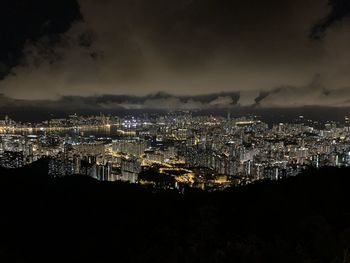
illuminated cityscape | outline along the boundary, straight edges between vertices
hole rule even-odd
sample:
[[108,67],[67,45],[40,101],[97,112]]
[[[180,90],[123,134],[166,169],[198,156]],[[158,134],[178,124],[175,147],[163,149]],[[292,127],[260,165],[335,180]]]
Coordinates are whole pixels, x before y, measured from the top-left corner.
[[2,0],[0,21],[0,263],[112,263],[350,263],[350,0],[265,1],[213,0]]
[[44,158],[49,159],[48,172],[53,177],[61,177],[79,174],[89,176],[102,181],[122,181],[150,185],[159,188],[183,190],[184,185],[208,190],[219,190],[236,185],[244,185],[260,180],[276,180],[296,175],[308,168],[327,166],[343,167],[350,166],[350,120],[346,116],[343,123],[329,122],[321,123],[299,116],[291,123],[266,124],[255,116],[251,116],[236,118],[218,116],[193,116],[191,112],[173,112],[175,113],[122,117],[101,115],[88,117],[73,115],[59,119],[53,119],[39,123],[22,123],[16,122],[7,117],[0,122],[0,165],[6,168],[18,168]]

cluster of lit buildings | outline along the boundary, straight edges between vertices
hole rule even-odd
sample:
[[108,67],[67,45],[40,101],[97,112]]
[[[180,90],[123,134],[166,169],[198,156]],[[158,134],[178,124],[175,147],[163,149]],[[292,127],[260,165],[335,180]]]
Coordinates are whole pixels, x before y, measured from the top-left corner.
[[233,185],[246,184],[259,180],[276,180],[296,175],[307,168],[326,166],[350,166],[350,119],[346,117],[344,123],[325,122],[320,123],[305,119],[301,116],[291,123],[266,124],[254,116],[240,118],[205,116],[194,116],[189,112],[175,112],[174,113],[147,115],[139,117],[131,116],[127,117],[103,116],[82,117],[75,114],[63,119],[56,119],[34,124],[16,122],[7,117],[0,121],[0,166],[7,168],[18,168],[44,158],[49,158],[48,172],[51,176],[58,177],[80,174],[90,176],[103,181],[123,181],[153,185],[157,187],[180,189],[187,186],[217,190]]

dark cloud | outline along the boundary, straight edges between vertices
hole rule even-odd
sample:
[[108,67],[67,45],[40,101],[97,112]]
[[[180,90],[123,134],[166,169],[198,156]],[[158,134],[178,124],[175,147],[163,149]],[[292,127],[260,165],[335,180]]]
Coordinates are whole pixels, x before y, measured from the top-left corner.
[[319,77],[315,77],[308,85],[300,86],[295,86],[285,85],[266,91],[253,90],[249,91],[229,92],[214,93],[206,95],[198,95],[178,96],[162,92],[151,94],[145,96],[123,95],[112,95],[90,96],[86,97],[78,96],[64,96],[57,100],[35,100],[15,99],[4,96],[0,96],[0,108],[21,108],[32,107],[53,110],[63,109],[70,112],[85,110],[95,112],[103,111],[114,112],[120,110],[160,110],[164,111],[175,110],[200,110],[231,109],[239,107],[270,108],[294,108],[307,106],[350,107],[350,88],[342,88],[330,90],[326,89],[319,81]]
[[327,29],[334,24],[350,16],[350,1],[348,0],[330,0],[329,5],[331,9],[328,15],[320,20],[312,29],[311,34],[310,36],[315,39],[319,39],[323,38]]
[[[262,107],[288,105],[292,106],[307,105],[343,105],[344,101],[339,96],[340,91],[345,92],[349,82],[350,54],[348,47],[350,26],[345,22],[341,29],[330,28],[328,33],[320,42],[309,39],[310,29],[321,17],[327,17],[314,27],[312,35],[314,37],[347,14],[349,1],[332,1],[330,6],[327,0],[268,0],[264,1],[216,0],[181,0],[175,1],[153,0],[107,0],[49,1],[26,1],[30,15],[14,6],[25,1],[13,0],[6,5],[7,10],[19,13],[18,26],[8,26],[2,23],[8,32],[19,27],[18,36],[10,38],[1,48],[0,71],[11,71],[0,84],[0,92],[18,101],[30,100],[34,103],[55,100],[52,104],[68,106],[74,103],[89,108],[93,104],[106,109],[118,107],[125,108],[164,108],[179,109],[208,108],[235,105],[245,106],[258,105]],[[320,76],[318,84],[308,84],[315,74]],[[104,94],[119,95],[112,98]],[[10,64],[9,56],[14,58]],[[286,100],[280,101],[284,95]],[[6,21],[12,21],[7,16]]]
[[257,104],[261,107],[272,107],[281,108],[286,107],[293,108],[307,106],[318,106],[320,105],[330,107],[349,107],[350,87],[347,87],[329,90],[324,87],[318,80],[313,80],[309,85],[299,86],[291,86],[285,85],[274,89],[269,92],[262,92],[263,96],[257,97]]
[[0,6],[0,34],[1,38],[0,45],[0,79],[4,78],[8,73],[12,67],[18,64],[20,58],[23,54],[23,49],[27,41],[35,41],[44,36],[50,38],[58,34],[66,32],[70,27],[73,21],[81,18],[80,13],[79,6],[77,2],[73,0],[31,0],[27,1],[11,0],[2,0]]
[[85,97],[77,96],[65,96],[56,101],[48,100],[22,100],[9,98],[3,95],[0,96],[0,107],[10,107],[14,108],[19,107],[37,107],[49,109],[54,109],[63,108],[70,111],[85,109],[97,111],[102,110],[116,110],[120,109],[129,110],[140,110],[144,109],[157,110],[179,110],[183,109],[192,110],[196,110],[220,108],[229,108],[237,105],[241,94],[235,92],[229,93],[221,93],[196,96],[176,96],[165,93],[157,93],[144,96],[118,95],[109,95]]
[[255,102],[258,106],[259,104],[259,103],[265,99],[265,98],[271,93],[267,91],[263,91],[259,93],[258,97],[255,98]]

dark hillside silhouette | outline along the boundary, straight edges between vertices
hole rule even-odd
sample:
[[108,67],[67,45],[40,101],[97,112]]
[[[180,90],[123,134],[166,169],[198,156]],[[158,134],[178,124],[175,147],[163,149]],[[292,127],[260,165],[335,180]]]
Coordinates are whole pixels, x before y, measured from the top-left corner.
[[46,160],[18,170],[1,170],[0,183],[0,262],[257,262],[350,262],[350,169],[324,168],[320,170],[311,170],[300,176],[274,182],[263,182],[222,192],[208,193],[188,188],[183,196],[173,191],[157,191],[130,184],[100,182],[85,176],[75,176],[58,179],[49,178],[45,172]]

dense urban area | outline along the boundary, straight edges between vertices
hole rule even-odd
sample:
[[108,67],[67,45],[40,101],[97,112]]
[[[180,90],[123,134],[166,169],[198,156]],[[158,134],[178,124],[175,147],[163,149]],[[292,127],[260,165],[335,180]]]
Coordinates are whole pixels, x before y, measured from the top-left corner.
[[53,119],[39,123],[19,123],[6,116],[0,123],[0,165],[5,168],[19,168],[43,158],[49,159],[48,172],[51,177],[60,177],[78,174],[87,175],[102,181],[123,181],[153,186],[158,188],[183,190],[187,186],[210,190],[220,190],[235,185],[244,185],[259,180],[276,180],[296,175],[309,167],[336,166],[350,166],[350,118],[344,117],[344,123],[328,122],[321,123],[307,119],[298,115],[292,123],[267,124],[255,116],[231,118],[229,111],[226,116],[194,116],[189,112],[176,112],[172,113],[122,117],[101,115],[88,117],[74,114],[62,119]]

